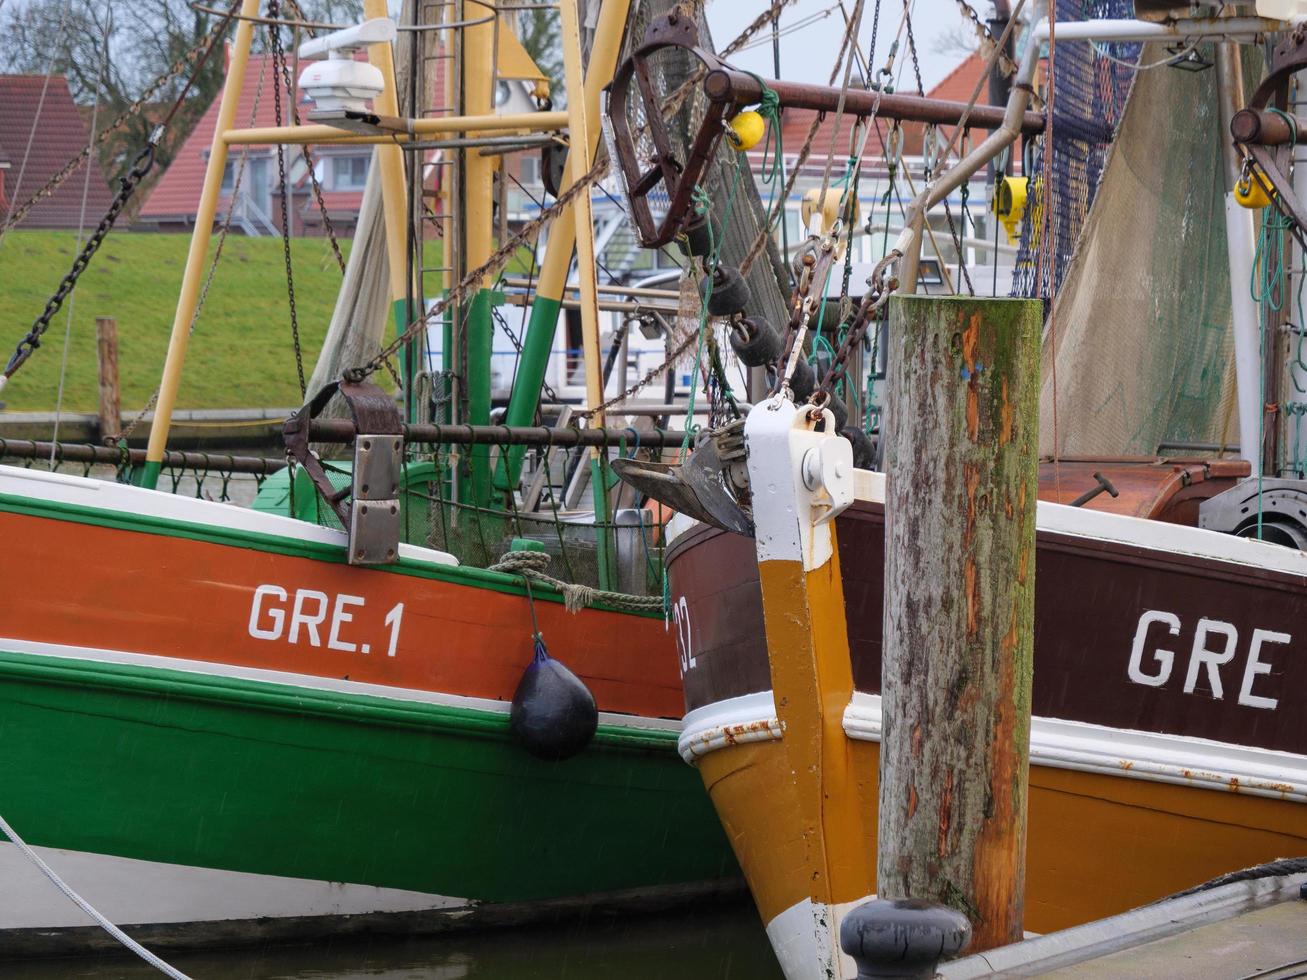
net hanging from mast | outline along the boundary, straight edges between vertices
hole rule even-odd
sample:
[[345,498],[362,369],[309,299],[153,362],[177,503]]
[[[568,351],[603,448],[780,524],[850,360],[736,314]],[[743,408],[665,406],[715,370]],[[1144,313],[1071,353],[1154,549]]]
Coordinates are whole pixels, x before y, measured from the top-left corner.
[[[1127,65],[1138,59],[1139,44],[1094,45],[1064,42],[1058,44],[1053,84],[1050,173],[1045,174],[1044,154],[1037,144],[1029,155],[1033,165],[1024,171],[1030,179],[1030,200],[1014,272],[1011,296],[1053,298],[1061,286],[1097,192],[1108,153],[1125,108],[1135,73]],[[1057,0],[1058,22],[1133,17],[1132,0]],[[1051,206],[1046,241],[1040,219],[1045,205]]]

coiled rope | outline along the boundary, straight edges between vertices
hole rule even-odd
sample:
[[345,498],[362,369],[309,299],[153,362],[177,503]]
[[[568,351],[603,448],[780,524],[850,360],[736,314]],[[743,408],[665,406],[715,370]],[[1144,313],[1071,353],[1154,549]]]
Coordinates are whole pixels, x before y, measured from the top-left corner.
[[0,815],[0,831],[67,897],[122,945],[159,971],[173,980],[191,980],[188,976],[173,967],[130,937],[87,902],[60,878],[13,829]]
[[663,600],[661,596],[641,596],[604,590],[577,583],[569,583],[546,574],[545,570],[551,562],[551,556],[545,552],[522,550],[514,550],[501,555],[497,563],[489,567],[489,570],[519,575],[526,579],[550,586],[562,594],[567,612],[574,613],[600,602],[619,610],[634,612],[663,611]]

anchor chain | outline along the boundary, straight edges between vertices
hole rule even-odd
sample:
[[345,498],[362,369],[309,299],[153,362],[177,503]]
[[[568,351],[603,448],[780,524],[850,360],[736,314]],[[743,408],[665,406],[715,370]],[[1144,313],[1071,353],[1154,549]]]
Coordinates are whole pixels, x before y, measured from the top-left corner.
[[816,386],[809,402],[819,408],[824,407],[833,394],[836,385],[844,379],[847,371],[847,362],[852,352],[862,341],[870,325],[879,320],[881,312],[898,284],[897,278],[885,275],[887,268],[902,255],[895,250],[881,260],[874,269],[867,281],[870,287],[833,357],[830,367]]
[[[299,386],[302,399],[306,394],[307,387],[303,361],[294,283],[289,228],[289,199],[290,195],[285,164],[285,146],[277,143],[276,154],[280,194],[280,216],[282,245],[287,284],[287,295],[293,346]],[[278,25],[270,24],[269,31],[274,69],[274,117],[276,126],[280,127],[283,123],[283,115],[281,94],[285,63],[285,56]],[[278,0],[269,0],[268,11],[271,18],[277,18],[280,10]]]
[[[989,29],[980,18],[976,10],[965,0],[954,0],[962,13],[968,20],[982,47],[982,57],[987,57],[992,50],[998,48],[998,42]],[[1018,66],[1005,52],[999,49],[998,63],[1004,76],[1010,78],[1016,73]]]
[[163,128],[157,127],[125,176],[120,179],[120,186],[110,206],[79,254],[25,337],[20,340],[3,373],[3,380],[10,378],[31,356],[39,347],[52,319],[56,315],[71,292],[140,183],[153,167],[158,143],[162,136]]

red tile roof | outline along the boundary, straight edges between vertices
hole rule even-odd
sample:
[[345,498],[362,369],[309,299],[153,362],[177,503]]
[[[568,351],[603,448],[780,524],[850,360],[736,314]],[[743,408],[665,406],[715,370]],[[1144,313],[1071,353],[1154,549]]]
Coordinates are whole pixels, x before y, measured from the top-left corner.
[[[194,128],[163,176],[159,179],[139,213],[139,218],[149,223],[163,219],[192,221],[201,193],[209,152],[216,126],[221,99],[216,97]],[[252,55],[249,59],[235,118],[236,128],[271,127],[276,125],[272,55]],[[361,205],[362,192],[328,191],[324,188],[324,199],[330,212],[349,211],[356,213]],[[250,155],[275,154],[275,146],[250,147]],[[318,220],[316,202],[311,200],[304,216],[308,220]],[[282,90],[283,118],[289,123],[287,109],[289,96],[283,84]],[[312,106],[311,101],[301,94],[300,105],[301,118]],[[310,151],[316,159],[331,153],[326,147]],[[437,101],[441,94],[440,78],[434,82]],[[232,159],[237,157],[238,148],[232,147]],[[263,81],[261,95],[259,81],[262,75]]]
[[[157,182],[137,216],[144,220],[168,217],[189,219],[195,214],[203,182],[210,148],[217,125],[221,99],[217,96],[200,119],[163,175]],[[253,127],[269,127],[275,125],[274,79],[272,55],[249,57],[243,88],[235,115],[235,125],[240,128]],[[250,155],[273,153],[273,147],[253,147]],[[288,96],[283,82],[282,93],[283,115],[287,113]]]
[[[64,76],[0,75],[0,131],[6,142],[0,157],[7,155],[10,165],[4,180],[5,194],[11,204],[21,204],[88,146],[90,138]],[[22,223],[25,228],[77,228],[82,212],[83,191],[86,195],[86,222],[95,225],[111,203],[112,194],[100,168],[96,155],[92,153],[89,173],[85,164],[64,181],[54,193],[31,210]]]

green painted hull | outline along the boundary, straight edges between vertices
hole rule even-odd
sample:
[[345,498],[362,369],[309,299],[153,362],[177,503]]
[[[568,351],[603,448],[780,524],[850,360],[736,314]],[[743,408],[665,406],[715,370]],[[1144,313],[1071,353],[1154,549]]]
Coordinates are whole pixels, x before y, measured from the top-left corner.
[[576,759],[550,764],[530,757],[508,737],[507,714],[148,667],[0,652],[0,810],[33,844],[189,866],[381,886],[487,902],[521,902],[734,877],[737,867],[696,772],[680,760],[674,733],[603,726],[592,745]]

